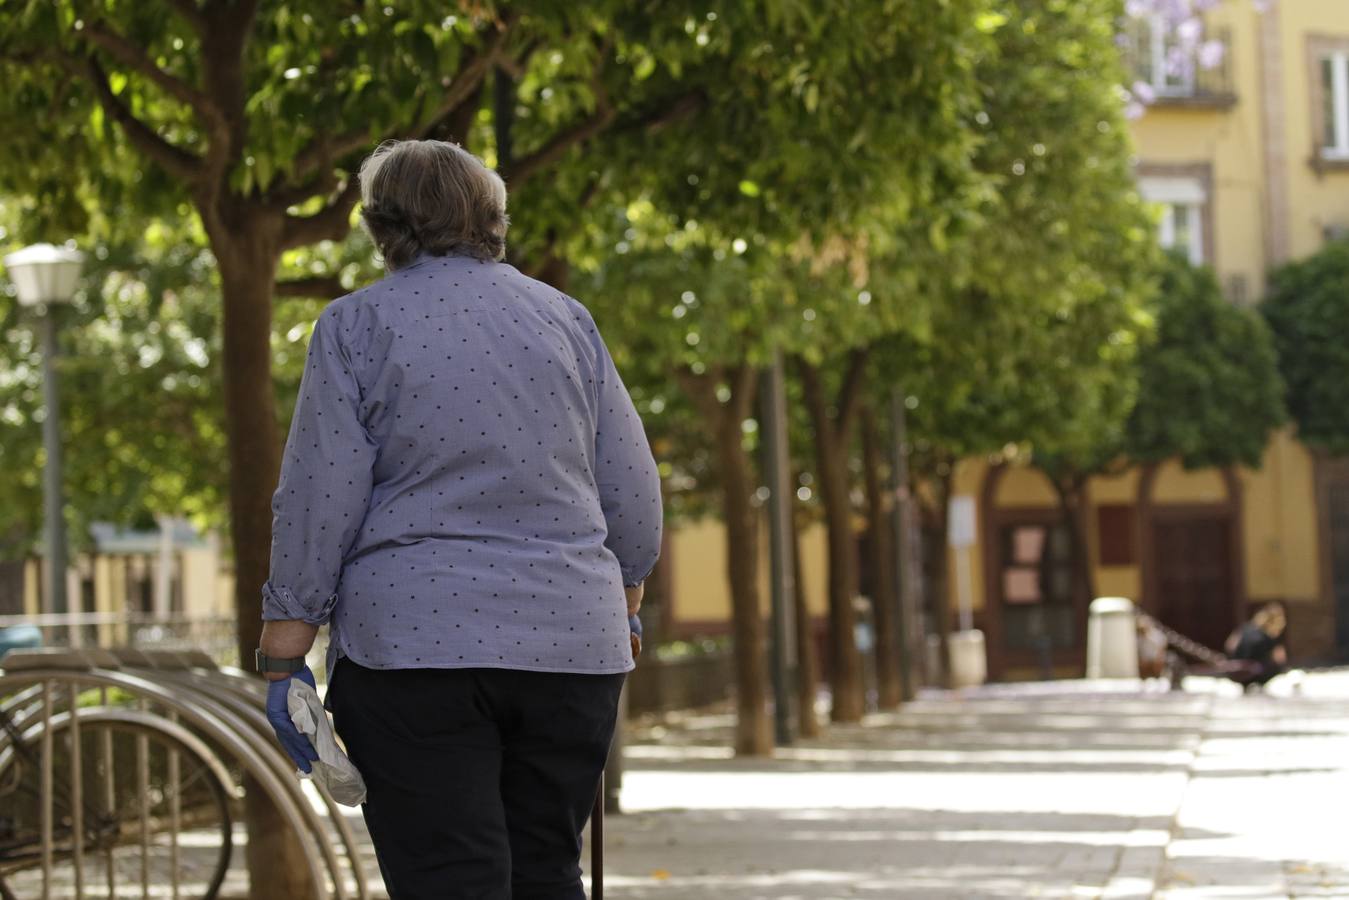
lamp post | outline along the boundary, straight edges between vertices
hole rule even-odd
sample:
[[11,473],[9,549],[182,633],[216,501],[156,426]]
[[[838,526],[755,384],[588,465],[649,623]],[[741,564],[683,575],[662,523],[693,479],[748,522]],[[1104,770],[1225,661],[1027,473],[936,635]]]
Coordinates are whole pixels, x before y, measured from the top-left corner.
[[44,405],[43,437],[46,460],[44,475],[44,500],[46,531],[45,570],[50,593],[48,612],[59,614],[68,612],[66,585],[66,547],[63,511],[58,389],[56,373],[57,346],[55,308],[70,301],[78,283],[84,257],[79,251],[49,244],[35,244],[6,256],[4,262],[9,276],[15,286],[20,304],[40,310],[42,320]]

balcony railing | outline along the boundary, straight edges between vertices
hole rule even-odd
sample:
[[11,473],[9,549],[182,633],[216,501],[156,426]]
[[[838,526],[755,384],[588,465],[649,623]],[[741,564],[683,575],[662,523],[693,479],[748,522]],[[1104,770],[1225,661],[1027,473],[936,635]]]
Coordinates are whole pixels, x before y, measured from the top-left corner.
[[[1209,27],[1193,48],[1186,48],[1174,33],[1165,32],[1162,23],[1147,19],[1132,19],[1120,38],[1127,68],[1135,84],[1141,83],[1152,96],[1138,98],[1149,106],[1186,106],[1224,109],[1235,104],[1236,98],[1231,72],[1230,29]],[[1214,52],[1214,47],[1222,47],[1222,53]]]

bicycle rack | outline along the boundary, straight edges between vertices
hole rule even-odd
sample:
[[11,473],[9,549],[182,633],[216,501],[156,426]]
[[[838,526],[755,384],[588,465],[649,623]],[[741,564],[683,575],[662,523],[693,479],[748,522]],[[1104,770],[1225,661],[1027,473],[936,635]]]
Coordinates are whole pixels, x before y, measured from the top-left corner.
[[[23,779],[23,761],[37,757],[40,838],[33,852],[41,869],[42,899],[52,898],[54,867],[59,856],[72,865],[74,892],[62,895],[85,898],[85,869],[87,796],[102,797],[103,809],[111,814],[119,778],[113,762],[112,728],[135,734],[137,790],[148,796],[149,739],[165,746],[170,810],[167,823],[157,823],[169,840],[171,896],[180,898],[179,843],[180,774],[183,762],[191,763],[224,808],[220,863],[207,883],[206,900],[215,897],[232,855],[232,809],[243,796],[246,782],[262,790],[300,844],[317,900],[369,900],[358,843],[338,804],[314,781],[319,803],[314,802],[294,774],[294,766],[276,742],[264,712],[266,684],[238,669],[217,667],[204,653],[123,649],[10,651],[0,662],[0,748],[0,798],[7,782]],[[58,741],[67,749],[71,840],[58,841],[54,819],[55,793],[54,749]],[[143,799],[137,835],[142,893],[149,897],[150,826]],[[82,758],[81,728],[102,728],[95,784],[87,785],[88,770]],[[106,857],[107,889],[97,896],[115,896],[115,841],[100,849]],[[15,897],[0,876],[0,899]],[[97,705],[88,706],[89,691],[97,691]]]

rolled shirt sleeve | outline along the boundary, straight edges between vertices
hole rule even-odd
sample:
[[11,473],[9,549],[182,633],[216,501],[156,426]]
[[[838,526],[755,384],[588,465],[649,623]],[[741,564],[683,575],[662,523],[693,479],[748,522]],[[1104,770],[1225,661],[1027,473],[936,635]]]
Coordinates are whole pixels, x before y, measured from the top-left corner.
[[269,578],[262,588],[262,620],[299,620],[318,625],[326,623],[335,604],[344,560],[363,522],[371,496],[374,465],[378,448],[360,419],[361,393],[349,353],[338,338],[341,333],[336,306],[329,305],[317,319],[307,350],[306,362],[284,452],[279,480],[270,505],[273,512]]
[[661,545],[663,514],[659,474],[641,419],[594,322],[587,314],[585,323],[595,352],[598,407],[595,449],[595,478],[608,531],[605,544],[619,560],[624,585],[633,587],[645,580],[658,560]]

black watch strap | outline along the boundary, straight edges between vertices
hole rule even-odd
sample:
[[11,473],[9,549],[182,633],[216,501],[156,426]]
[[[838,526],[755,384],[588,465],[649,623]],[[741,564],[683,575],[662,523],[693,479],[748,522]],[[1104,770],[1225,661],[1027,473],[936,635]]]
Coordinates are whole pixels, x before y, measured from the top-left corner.
[[305,667],[305,657],[284,658],[266,656],[260,648],[256,648],[255,653],[255,667],[258,672],[285,673],[296,673]]

